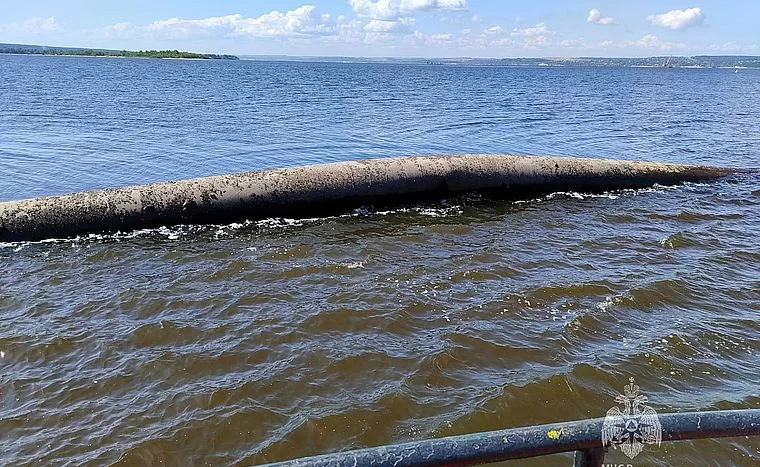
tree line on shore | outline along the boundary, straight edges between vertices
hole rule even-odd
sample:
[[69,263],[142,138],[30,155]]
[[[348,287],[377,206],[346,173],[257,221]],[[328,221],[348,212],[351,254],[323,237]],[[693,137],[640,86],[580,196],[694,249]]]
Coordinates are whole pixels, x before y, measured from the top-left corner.
[[86,49],[64,48],[40,47],[7,46],[5,47],[0,47],[0,53],[17,54],[52,55],[66,55],[108,57],[149,58],[195,59],[239,59],[237,57],[230,55],[207,54],[188,52],[176,50],[140,50],[136,51],[118,50]]

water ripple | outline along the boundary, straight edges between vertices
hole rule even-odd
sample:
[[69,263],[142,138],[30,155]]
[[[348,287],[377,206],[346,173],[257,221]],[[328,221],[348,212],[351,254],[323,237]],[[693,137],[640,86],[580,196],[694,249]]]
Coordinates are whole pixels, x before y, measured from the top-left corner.
[[[252,464],[378,444],[604,415],[632,375],[658,412],[760,407],[757,373],[760,325],[760,202],[756,172],[713,183],[591,194],[570,192],[511,202],[468,196],[387,211],[370,206],[337,217],[297,220],[280,218],[224,225],[182,226],[0,246],[0,423],[0,451],[8,464]],[[712,70],[676,70],[678,81],[654,70],[522,69],[355,64],[197,63],[43,57],[0,57],[0,86],[0,94],[15,96],[0,102],[0,200],[98,187],[324,161],[436,152],[515,152],[617,157],[749,167],[758,166],[757,74]],[[644,451],[637,463],[758,465],[760,448],[754,439],[684,442]],[[572,462],[564,455],[552,458],[560,465]]]

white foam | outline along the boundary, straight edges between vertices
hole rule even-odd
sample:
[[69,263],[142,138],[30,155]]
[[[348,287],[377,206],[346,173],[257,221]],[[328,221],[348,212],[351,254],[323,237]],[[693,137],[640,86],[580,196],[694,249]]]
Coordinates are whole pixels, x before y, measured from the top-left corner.
[[537,198],[522,200],[516,200],[513,204],[538,203],[560,198],[570,198],[582,200],[600,198],[613,199],[617,199],[623,196],[638,196],[643,194],[656,193],[663,193],[669,190],[675,190],[683,188],[692,189],[695,187],[708,186],[708,184],[700,183],[686,183],[681,185],[663,185],[655,184],[650,187],[637,189],[625,189],[602,192],[603,193],[590,193],[570,191],[560,191],[551,193]]
[[[273,229],[298,227],[331,219],[380,216],[389,216],[401,214],[414,214],[422,216],[440,218],[459,215],[463,213],[462,205],[450,204],[451,200],[442,200],[439,207],[423,206],[404,207],[381,211],[377,211],[370,207],[361,207],[343,215],[312,218],[271,218],[255,221],[234,222],[229,224],[181,225],[136,230],[127,232],[117,232],[105,234],[91,234],[69,238],[54,238],[31,242],[0,242],[0,250],[9,249],[18,252],[31,245],[71,243],[71,247],[77,247],[84,243],[107,241],[117,242],[156,235],[163,236],[166,240],[175,241],[200,232],[213,230],[216,239],[230,235],[234,232],[254,226],[258,228]],[[705,183],[686,183],[681,185],[667,186],[656,184],[648,188],[619,190],[600,193],[564,192],[554,192],[538,198],[514,201],[515,204],[532,203],[539,203],[563,197],[582,200],[596,198],[616,199],[622,196],[636,196],[648,193],[662,193],[668,190],[674,190],[684,187],[691,190],[710,185]],[[463,194],[468,199],[479,200],[480,196],[476,194]]]
[[342,263],[340,264],[350,269],[361,269],[365,268],[364,263],[363,261],[355,261],[357,262],[346,263]]

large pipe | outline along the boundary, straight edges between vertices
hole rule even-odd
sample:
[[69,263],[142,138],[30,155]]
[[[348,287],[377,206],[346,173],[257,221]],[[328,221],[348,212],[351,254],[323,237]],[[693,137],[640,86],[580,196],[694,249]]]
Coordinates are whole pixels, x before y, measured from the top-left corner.
[[344,211],[349,208],[372,204],[391,204],[445,196],[454,193],[481,191],[516,197],[560,190],[594,191],[627,188],[638,188],[659,184],[670,185],[688,181],[699,181],[730,175],[734,171],[723,168],[599,159],[468,154],[448,156],[427,156],[379,159],[312,165],[127,187],[0,203],[0,241],[29,241],[95,232],[124,230],[184,223],[201,223],[288,216],[313,216]]

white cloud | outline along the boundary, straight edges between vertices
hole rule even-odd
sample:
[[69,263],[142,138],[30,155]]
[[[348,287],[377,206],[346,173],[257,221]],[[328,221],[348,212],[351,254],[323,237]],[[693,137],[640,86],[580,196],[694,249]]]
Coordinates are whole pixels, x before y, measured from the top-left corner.
[[395,21],[383,20],[371,20],[364,26],[363,31],[370,33],[411,33],[411,27],[414,26],[414,20],[410,18],[401,18]]
[[137,26],[131,23],[123,22],[100,28],[97,32],[101,37],[123,39],[146,38],[152,40],[163,38],[172,40],[183,39],[258,38],[302,39],[312,37],[322,38],[332,36],[347,39],[355,39],[356,32],[361,30],[362,25],[357,21],[349,21],[342,15],[334,19],[329,13],[318,14],[314,5],[303,5],[292,10],[283,12],[275,10],[257,17],[245,17],[240,14],[194,19],[171,18],[154,22],[144,26]]
[[515,28],[510,34],[511,36],[516,37],[533,37],[545,34],[550,32],[544,23],[539,23],[532,27],[522,28]]
[[421,42],[425,40],[424,35],[419,31],[413,29],[415,22],[414,16],[420,12],[443,11],[466,11],[468,7],[467,0],[348,0],[349,5],[357,17],[366,22],[362,28],[364,34],[364,43],[390,42],[391,40]]
[[683,10],[672,10],[662,14],[653,15],[647,16],[647,20],[651,25],[675,30],[687,28],[691,26],[697,25],[702,23],[704,19],[701,8],[696,7]]
[[560,41],[560,45],[563,47],[570,48],[586,48],[587,44],[581,39],[567,39]]
[[62,24],[58,22],[55,16],[45,17],[47,18],[37,17],[28,18],[21,23],[11,23],[3,25],[0,25],[0,32],[6,32],[12,34],[47,34],[63,32],[64,28]]
[[273,11],[258,17],[244,17],[238,14],[200,19],[187,19],[173,18],[153,22],[145,28],[148,32],[160,33],[172,38],[217,36],[238,37],[244,36],[253,37],[279,37],[317,35],[331,32],[329,15],[317,15],[315,5],[303,5],[287,12]]
[[465,48],[475,48],[488,51],[488,55],[493,55],[493,51],[499,48],[509,47],[514,45],[514,41],[512,41],[501,26],[496,25],[491,27],[480,30],[480,32],[475,32],[471,30],[462,31],[462,35],[458,39],[458,43]]
[[132,39],[138,36],[142,29],[135,26],[135,25],[129,22],[121,22],[101,28],[95,30],[96,36],[109,39]]
[[587,19],[587,22],[594,24],[603,25],[610,25],[615,23],[612,17],[606,17],[602,15],[599,9],[594,8],[589,11]]
[[686,44],[666,41],[652,34],[648,34],[637,40],[616,41],[606,40],[598,42],[588,42],[582,38],[574,39],[565,39],[558,42],[558,45],[564,48],[588,51],[605,51],[605,53],[612,51],[625,51],[629,53],[611,52],[615,55],[624,56],[633,51],[637,54],[644,53],[650,54],[654,53],[667,53],[686,50],[689,48]]
[[[144,26],[136,26],[130,23],[119,23],[99,29],[100,36],[122,39],[146,38],[150,40],[165,39],[172,40],[189,39],[254,38],[277,38],[294,41],[317,40],[372,43],[397,41],[399,44],[425,40],[425,36],[415,29],[415,13],[427,11],[450,11],[467,10],[467,0],[347,0],[358,18],[348,19],[341,15],[336,18],[328,13],[319,13],[314,5],[302,5],[289,11],[272,11],[257,17],[245,17],[239,14],[234,14],[197,19],[171,18],[154,22]],[[444,35],[440,35],[434,40],[441,41]]]
[[36,17],[25,20],[23,24],[23,27],[28,30],[48,33],[51,32],[59,32],[64,30],[61,24],[57,22],[55,16],[51,16],[46,18],[40,18]]
[[[651,54],[655,51],[669,53],[680,50],[695,50],[682,43],[666,41],[650,33],[638,39],[595,42],[552,31],[545,23],[499,24],[485,17],[481,18],[470,12],[455,18],[449,15],[437,15],[432,22],[419,20],[424,13],[465,10],[468,6],[467,0],[347,0],[353,11],[345,16],[331,14],[307,3],[287,11],[275,11],[252,17],[235,14],[196,19],[170,18],[146,24],[119,23],[97,30],[98,37],[112,39],[117,48],[127,44],[158,44],[162,47],[194,49],[200,45],[211,50],[237,49],[246,54],[253,47],[265,53],[308,51],[312,53],[357,53],[382,54],[429,55],[517,56],[589,52]],[[690,9],[665,13],[657,21],[651,16],[650,23],[676,29],[700,22],[703,14],[697,7],[697,20]],[[597,9],[591,9],[586,20],[591,24],[606,25],[614,24],[613,18],[604,15]],[[31,18],[26,26],[55,31],[57,22]],[[730,52],[741,50],[736,44],[718,42],[709,49]],[[444,26],[439,26],[439,17],[452,19]],[[192,44],[181,40],[193,40]]]
[[630,46],[645,49],[652,49],[666,52],[670,51],[683,49],[687,48],[685,44],[681,43],[674,43],[665,41],[652,34],[648,34],[635,41],[628,41],[621,44],[625,47]]
[[127,22],[121,22],[106,27],[110,29],[117,32],[126,31],[134,28],[134,24]]
[[401,17],[410,16],[418,12],[427,11],[463,11],[468,9],[467,0],[348,0],[349,5],[358,16],[372,19],[387,20],[395,20]]
[[469,28],[463,29],[450,40],[450,44],[464,50],[480,49],[486,51],[485,56],[498,56],[505,53],[509,55],[519,54],[521,50],[529,50],[549,47],[553,42],[556,33],[548,28],[545,23],[539,23],[534,26],[509,30],[498,24],[477,29]]
[[438,33],[436,34],[432,34],[430,37],[431,40],[435,42],[446,42],[451,41],[454,39],[454,35],[449,33]]
[[[720,44],[712,44],[709,48],[714,51],[728,53],[734,53],[744,49],[746,49],[740,45],[730,41]],[[749,47],[750,49],[753,47]]]
[[[142,39],[154,42],[160,40],[262,38],[278,39],[295,42],[316,41],[350,44],[364,43],[369,44],[382,43],[395,46],[413,46],[426,40],[425,36],[415,29],[416,19],[410,16],[397,16],[392,19],[372,18],[353,19],[340,15],[336,17],[327,13],[318,13],[314,5],[303,5],[290,11],[273,11],[257,17],[245,17],[239,14],[195,19],[171,18],[154,22],[144,26],[139,26],[129,23],[117,23],[97,30],[99,36],[111,39],[128,40]],[[421,8],[425,2],[413,2],[406,5],[410,8]],[[437,6],[458,5],[457,1],[447,3],[439,1]],[[440,42],[446,35],[440,35],[435,38]]]
[[648,34],[638,40],[630,43],[634,45],[645,48],[662,48],[664,43],[663,41],[656,36],[651,34]]
[[551,38],[555,33],[549,30],[547,26],[543,22],[531,27],[513,29],[510,35],[511,37],[522,40],[524,48],[533,48],[546,47],[551,44]]

